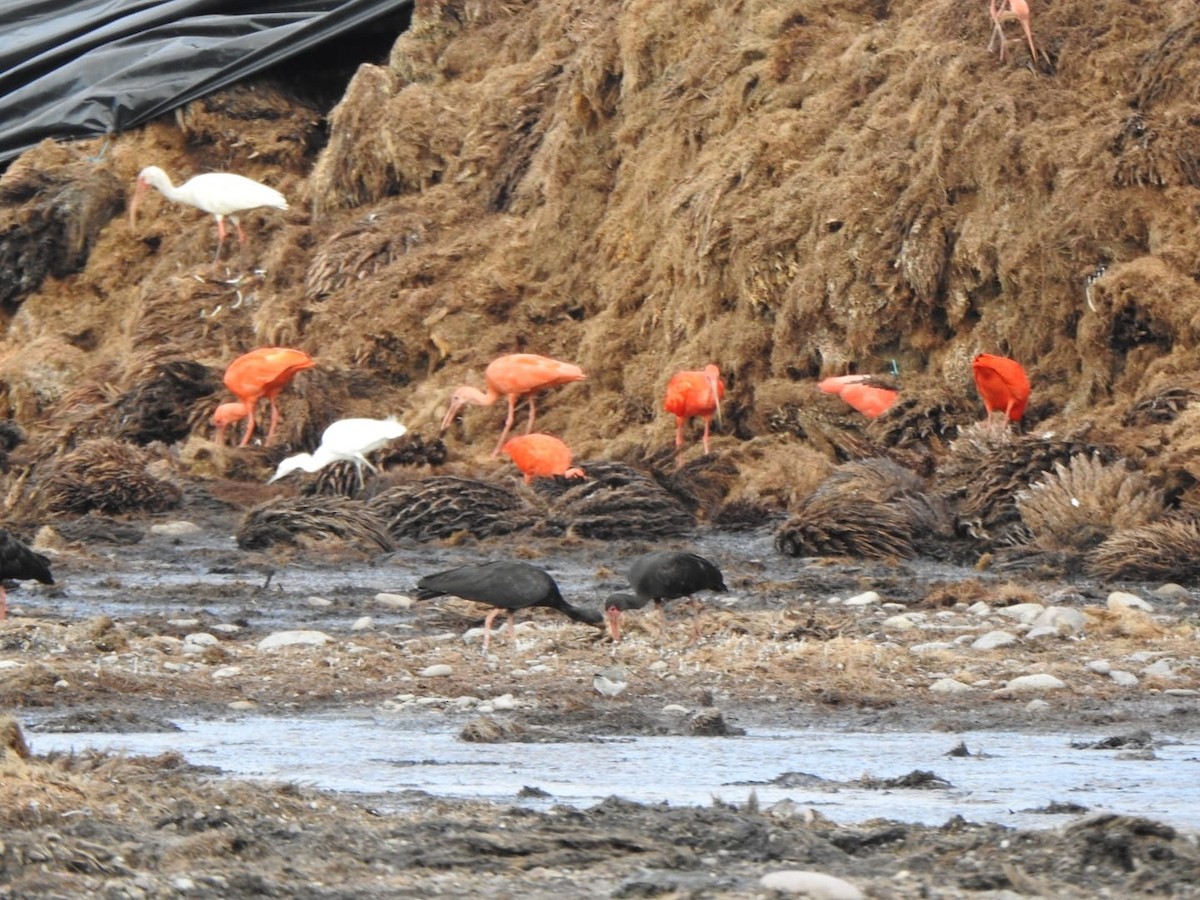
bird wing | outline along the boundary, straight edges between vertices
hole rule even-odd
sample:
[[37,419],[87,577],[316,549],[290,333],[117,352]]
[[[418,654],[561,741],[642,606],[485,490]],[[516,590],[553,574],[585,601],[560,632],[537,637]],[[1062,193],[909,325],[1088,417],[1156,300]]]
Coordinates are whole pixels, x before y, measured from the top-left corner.
[[453,569],[425,576],[418,581],[416,595],[417,599],[425,599],[445,595],[486,603],[505,609],[515,609],[540,605],[556,605],[562,601],[557,585],[549,573],[528,564],[512,561],[496,561]]

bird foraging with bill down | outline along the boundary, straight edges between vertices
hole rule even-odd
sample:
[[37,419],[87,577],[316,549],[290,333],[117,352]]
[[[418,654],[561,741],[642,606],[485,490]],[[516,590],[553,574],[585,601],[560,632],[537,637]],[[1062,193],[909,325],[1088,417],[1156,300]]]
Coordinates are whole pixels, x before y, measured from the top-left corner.
[[170,201],[190,205],[215,216],[219,238],[214,261],[219,258],[227,232],[225,225],[226,218],[234,224],[241,245],[247,240],[239,218],[240,213],[263,207],[285,210],[289,208],[285,197],[277,190],[238,174],[221,172],[201,174],[176,187],[161,167],[151,165],[142,169],[137,177],[129,211],[130,225],[135,224],[138,210],[148,189],[152,186]]
[[971,363],[975,382],[989,418],[995,410],[1002,410],[1009,421],[1018,422],[1022,419],[1030,394],[1030,383],[1024,368],[1013,359],[989,354],[978,354]]
[[664,409],[676,416],[677,423],[675,439],[677,465],[681,463],[685,425],[690,418],[698,416],[703,419],[704,427],[702,441],[705,455],[710,452],[710,426],[714,414],[721,423],[720,402],[724,397],[725,389],[718,365],[709,364],[702,370],[686,370],[675,373],[668,382],[664,402]]
[[652,601],[660,605],[665,601],[690,596],[702,590],[721,592],[727,591],[720,569],[709,560],[696,554],[680,551],[655,551],[636,558],[628,570],[627,578],[635,593],[614,593],[605,600],[605,613],[610,637],[615,643],[621,639],[620,625],[622,613],[628,610],[643,608]]
[[354,464],[357,470],[359,490],[364,487],[363,467],[378,475],[378,468],[367,459],[368,454],[405,435],[408,429],[393,417],[383,419],[361,418],[349,418],[336,421],[328,426],[323,433],[320,444],[313,453],[301,453],[286,458],[279,463],[276,471],[266,483],[272,483],[299,469],[310,473],[315,472],[335,462],[346,461]]
[[49,567],[50,561],[46,556],[35,551],[4,529],[0,529],[0,620],[7,616],[7,594],[3,582],[11,580],[35,580],[41,583],[51,585],[55,583]]
[[238,446],[247,446],[252,436],[255,425],[255,408],[259,400],[264,397],[268,400],[271,411],[270,422],[263,446],[271,445],[280,417],[276,399],[298,372],[315,367],[315,361],[305,352],[287,347],[264,347],[250,351],[232,361],[223,375],[224,384],[238,398],[238,402],[222,404],[214,414],[213,421],[217,428],[218,440],[223,443],[226,427],[242,418],[247,420],[244,436]]
[[445,432],[464,405],[491,406],[503,395],[508,399],[508,411],[505,424],[492,456],[497,457],[514,423],[516,405],[519,398],[528,397],[529,417],[526,433],[532,432],[536,414],[536,394],[554,386],[585,380],[586,376],[579,366],[536,354],[518,353],[499,357],[491,362],[485,370],[486,393],[470,385],[460,385],[452,394],[449,406],[440,426],[440,431]]
[[563,598],[556,582],[546,571],[527,563],[509,560],[500,560],[456,568],[422,577],[417,583],[415,597],[419,600],[448,595],[492,606],[485,619],[483,649],[488,649],[493,621],[502,613],[507,613],[509,635],[515,635],[514,620],[516,610],[537,607],[544,607],[560,611],[575,621],[593,625],[602,625],[605,617],[597,610],[575,606]]
[[572,453],[568,445],[559,438],[543,433],[531,433],[508,440],[503,446],[503,452],[508,455],[522,472],[526,484],[531,484],[534,477],[551,477],[560,475],[569,478],[585,478],[585,473],[581,468],[572,466]]

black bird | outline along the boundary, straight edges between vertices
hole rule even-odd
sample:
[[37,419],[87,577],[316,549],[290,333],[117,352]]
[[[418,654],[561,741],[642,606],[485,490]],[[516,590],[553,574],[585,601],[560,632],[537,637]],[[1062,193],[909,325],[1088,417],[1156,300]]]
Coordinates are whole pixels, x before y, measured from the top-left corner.
[[620,641],[620,619],[622,611],[642,608],[652,601],[661,602],[691,595],[701,590],[727,591],[722,574],[714,563],[696,554],[679,551],[657,551],[638,557],[630,567],[627,577],[634,594],[616,593],[609,596],[605,602],[609,631],[613,641]]
[[558,610],[575,621],[601,626],[605,618],[600,611],[574,606],[563,598],[554,579],[544,570],[523,562],[501,560],[457,568],[425,576],[419,580],[415,595],[418,600],[448,595],[487,604],[493,607],[485,619],[484,650],[488,647],[492,623],[501,612],[507,612],[510,636],[514,631],[515,610],[540,606]]
[[6,592],[3,582],[9,580],[21,580],[34,579],[44,584],[55,584],[49,568],[50,560],[11,535],[7,530],[0,529],[0,619],[5,618],[7,613]]

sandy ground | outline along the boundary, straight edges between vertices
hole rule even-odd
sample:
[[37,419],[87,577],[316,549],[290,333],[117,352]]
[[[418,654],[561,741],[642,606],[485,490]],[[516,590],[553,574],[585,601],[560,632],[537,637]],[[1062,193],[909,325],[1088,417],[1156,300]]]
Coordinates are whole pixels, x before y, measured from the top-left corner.
[[[480,622],[481,607],[459,600],[408,605],[378,593],[402,594],[419,573],[479,556],[520,555],[547,567],[586,604],[620,583],[620,558],[646,548],[590,542],[410,546],[373,559],[349,550],[240,552],[231,543],[240,512],[205,505],[181,511],[200,526],[198,533],[151,532],[163,519],[130,522],[143,539],[132,544],[62,542],[54,560],[58,586],[11,591],[12,616],[0,626],[0,708],[11,712],[1,773],[7,799],[0,809],[0,897],[482,896],[739,897],[771,895],[758,882],[767,871],[815,870],[846,879],[869,897],[1200,897],[1200,854],[1195,837],[1135,816],[1084,815],[1065,828],[1027,832],[955,819],[935,827],[880,821],[840,826],[812,811],[719,803],[701,808],[643,806],[612,798],[590,809],[522,807],[415,797],[400,813],[375,798],[232,780],[171,754],[153,758],[29,754],[21,734],[37,750],[31,721],[94,731],[144,730],[156,723],[241,709],[274,715],[376,708],[402,697],[515,696],[535,701],[517,710],[476,716],[463,732],[478,740],[512,741],[681,732],[711,735],[753,724],[824,721],[909,730],[1111,728],[1111,734],[1200,732],[1197,702],[1144,681],[1135,692],[1069,676],[1082,650],[1075,639],[981,654],[956,677],[997,687],[1027,671],[1062,672],[1068,688],[1045,696],[1042,710],[1031,710],[1029,697],[983,689],[964,701],[922,690],[948,662],[907,651],[930,633],[887,633],[880,622],[900,607],[948,619],[981,598],[997,605],[1035,598],[1090,610],[1086,654],[1120,659],[1143,647],[1194,662],[1197,602],[1186,594],[1139,620],[1103,612],[1106,587],[1027,583],[965,570],[797,560],[755,553],[762,535],[703,535],[693,543],[723,566],[731,594],[669,609],[662,624],[650,613],[629,617],[628,636],[615,648],[596,630],[544,612],[525,615],[517,653],[506,634],[496,636],[488,656],[459,637]],[[591,674],[616,660],[638,675],[617,702],[596,695]],[[326,645],[260,652],[257,643],[272,632],[302,628],[328,634]],[[885,611],[828,605],[828,597],[874,588],[897,606]],[[697,712],[669,724],[661,709],[672,702]],[[188,647],[187,634],[213,634],[210,644]],[[452,667],[445,677],[419,675],[438,663]]]

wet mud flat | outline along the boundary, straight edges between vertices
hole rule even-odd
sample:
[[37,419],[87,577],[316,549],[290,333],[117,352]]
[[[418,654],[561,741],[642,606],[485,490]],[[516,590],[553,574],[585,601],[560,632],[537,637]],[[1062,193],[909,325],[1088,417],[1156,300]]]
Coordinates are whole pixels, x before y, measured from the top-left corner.
[[[814,805],[759,798],[752,785],[731,788],[701,805],[640,804],[615,796],[582,806],[536,796],[538,773],[530,769],[530,796],[505,800],[448,798],[410,786],[401,792],[325,791],[303,781],[243,779],[170,750],[150,755],[39,750],[39,734],[169,729],[185,719],[266,715],[283,723],[308,715],[450,715],[461,739],[494,742],[518,759],[531,742],[551,742],[567,758],[586,742],[665,734],[720,744],[748,728],[821,725],[888,732],[944,732],[948,752],[960,731],[987,730],[1123,739],[1145,731],[1148,743],[1128,750],[1153,755],[1154,745],[1200,732],[1194,678],[1196,603],[1185,593],[1141,620],[1092,614],[1085,635],[963,656],[913,653],[911,646],[963,625],[969,604],[1018,599],[1102,609],[1108,586],[1043,584],[942,567],[785,559],[771,554],[768,534],[704,534],[687,544],[720,563],[732,591],[630,619],[626,639],[614,648],[596,630],[547,613],[529,613],[513,638],[498,633],[487,656],[479,651],[480,606],[453,600],[407,605],[399,599],[421,574],[483,557],[520,556],[552,570],[569,597],[587,604],[620,586],[623,559],[650,547],[584,541],[416,545],[376,558],[348,551],[245,553],[232,546],[237,516],[196,512],[197,532],[157,534],[143,521],[144,539],[128,545],[64,545],[54,560],[59,587],[14,590],[11,616],[0,628],[0,705],[13,715],[1,771],[8,800],[0,813],[0,896],[531,896],[770,896],[758,879],[779,870],[816,870],[848,881],[869,897],[1200,896],[1200,856],[1194,831],[1127,811],[1052,808],[1070,797],[1045,797],[1054,827],[1017,829],[954,814],[933,825],[888,818],[836,822]],[[1083,658],[1127,659],[1148,651],[1180,661],[1170,682],[1144,677],[1134,690],[1078,674]],[[933,789],[954,770],[937,758],[878,787],[882,795]],[[1002,691],[1007,678],[1033,672],[1058,672],[1065,688],[1033,696]],[[617,698],[600,697],[590,684],[596,668],[617,662],[629,669],[629,688]],[[259,650],[262,639],[285,629],[320,632],[323,643]],[[967,697],[931,694],[926,687],[947,673],[980,685]],[[883,626],[900,607],[924,613],[917,634]],[[827,601],[870,590],[883,602],[857,607]]]

